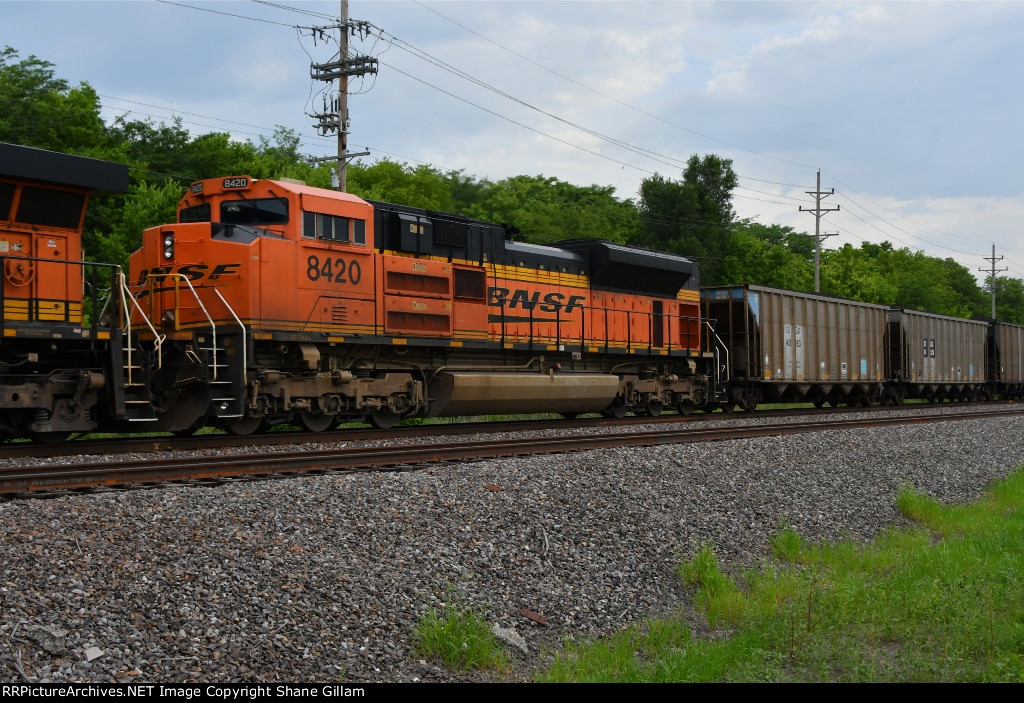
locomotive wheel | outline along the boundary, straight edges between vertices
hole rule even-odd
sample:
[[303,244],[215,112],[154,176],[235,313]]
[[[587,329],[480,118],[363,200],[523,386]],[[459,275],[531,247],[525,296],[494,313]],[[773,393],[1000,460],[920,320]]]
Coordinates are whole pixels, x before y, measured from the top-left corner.
[[692,401],[688,400],[681,400],[676,404],[676,408],[677,412],[681,415],[691,415],[694,411],[694,405]]
[[660,416],[664,408],[664,404],[661,400],[655,399],[649,400],[644,409],[645,413],[644,414],[651,417],[656,417]]
[[245,436],[250,435],[257,431],[262,426],[263,418],[258,416],[248,416],[240,418],[232,419],[225,423],[224,427],[230,433],[237,436]]
[[323,432],[330,429],[335,425],[337,418],[336,414],[313,413],[303,410],[297,413],[299,423],[307,432]]
[[61,443],[68,440],[71,436],[73,432],[55,431],[50,431],[46,432],[35,432],[31,433],[31,437],[36,441],[43,444],[53,445]]
[[573,420],[578,417],[579,413],[571,412],[564,412],[558,414],[565,419],[568,420]]
[[368,416],[370,423],[375,427],[379,429],[392,429],[402,417],[399,413],[388,411],[372,411]]

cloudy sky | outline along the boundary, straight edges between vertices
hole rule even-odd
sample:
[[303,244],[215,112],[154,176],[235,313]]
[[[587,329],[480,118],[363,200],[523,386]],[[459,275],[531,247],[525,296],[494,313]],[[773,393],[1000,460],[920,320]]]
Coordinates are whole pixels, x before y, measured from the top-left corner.
[[[350,16],[373,24],[373,35],[353,42],[353,50],[379,58],[380,74],[353,82],[350,149],[409,163],[423,162],[493,180],[519,174],[551,176],[581,185],[614,185],[620,198],[635,198],[641,180],[655,172],[678,178],[689,155],[715,153],[731,159],[741,179],[734,201],[738,215],[813,232],[814,217],[797,209],[811,207],[816,171],[821,168],[825,206],[842,208],[822,219],[828,245],[887,240],[978,269],[994,244],[1011,276],[1024,277],[1024,156],[1020,117],[1024,112],[1024,2],[600,2],[351,0]],[[147,0],[61,2],[0,0],[0,43],[55,63],[57,74],[73,83],[86,80],[102,96],[104,117],[169,119],[176,113],[193,132],[229,131],[238,139],[255,139],[281,124],[299,131],[307,154],[330,155],[337,141],[317,136],[306,113],[321,109],[321,84],[309,80],[309,63],[328,61],[337,47],[298,27],[322,26],[339,13],[339,2]]]

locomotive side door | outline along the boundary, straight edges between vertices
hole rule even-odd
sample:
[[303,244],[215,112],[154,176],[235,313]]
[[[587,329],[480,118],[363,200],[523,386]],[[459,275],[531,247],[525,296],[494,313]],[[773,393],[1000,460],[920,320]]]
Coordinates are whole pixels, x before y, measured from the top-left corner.
[[[67,257],[68,237],[50,232],[34,235],[34,257],[40,260],[35,262],[36,274],[33,283],[33,296],[36,310],[32,311],[36,319],[42,322],[54,322],[71,321],[72,311],[68,309],[70,297],[69,293]],[[47,263],[42,260],[51,260],[56,263]]]

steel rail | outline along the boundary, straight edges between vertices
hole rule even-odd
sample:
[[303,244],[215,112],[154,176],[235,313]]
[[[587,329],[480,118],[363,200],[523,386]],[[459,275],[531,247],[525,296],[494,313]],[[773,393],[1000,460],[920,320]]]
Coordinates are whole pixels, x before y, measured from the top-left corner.
[[972,420],[983,420],[1008,416],[1006,410],[957,414],[847,419],[818,419],[807,422],[737,426],[683,430],[675,428],[554,438],[548,437],[360,448],[340,447],[311,451],[107,462],[94,465],[76,463],[0,469],[0,494],[75,489],[136,483],[178,481],[186,479],[206,479],[313,471],[370,470],[390,469],[458,460],[571,452],[575,451],[773,436],[821,431]]
[[[526,432],[640,425],[683,424],[723,421],[741,422],[763,418],[799,417],[809,415],[860,413],[892,414],[914,410],[925,410],[952,407],[947,405],[912,404],[899,406],[845,407],[822,410],[811,408],[798,408],[730,413],[665,414],[657,417],[633,416],[619,419],[598,417],[570,419],[540,419],[445,423],[399,426],[386,430],[363,427],[353,427],[320,432],[282,430],[245,436],[218,434],[179,436],[133,436],[105,439],[79,439],[57,445],[28,442],[12,442],[0,445],[0,461],[36,457],[55,458],[93,454],[146,453],[165,451],[232,448],[347,441],[383,440],[491,433]],[[1009,402],[959,403],[956,408],[971,408],[1000,407],[1011,414],[1016,411]]]

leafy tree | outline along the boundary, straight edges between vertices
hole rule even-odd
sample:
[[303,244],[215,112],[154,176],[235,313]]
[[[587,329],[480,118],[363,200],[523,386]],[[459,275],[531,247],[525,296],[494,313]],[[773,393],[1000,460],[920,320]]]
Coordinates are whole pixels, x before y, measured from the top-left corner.
[[73,88],[64,80],[54,77],[53,65],[34,56],[20,61],[17,50],[7,46],[0,55],[0,141],[62,152],[101,157],[109,144],[100,114],[100,104],[96,92],[85,82]]
[[883,304],[894,304],[897,298],[897,287],[889,278],[881,274],[872,264],[870,254],[847,243],[840,249],[823,251],[821,260],[820,279],[822,292],[868,303]]
[[535,176],[516,176],[488,185],[482,192],[482,200],[463,214],[511,226],[520,231],[515,238],[535,243],[550,243],[561,240],[579,238],[600,238],[622,243],[636,236],[636,211],[631,201],[619,201],[614,196],[614,187],[594,185],[583,187],[539,175]]
[[347,172],[347,188],[349,192],[364,198],[389,202],[434,210],[449,211],[453,210],[454,202],[445,175],[436,168],[426,165],[412,167],[404,163],[400,164],[389,160],[383,160],[367,166],[359,162],[349,165]]
[[181,187],[170,178],[158,184],[145,183],[133,184],[120,212],[120,217],[110,225],[109,230],[83,233],[83,244],[90,260],[120,265],[127,272],[129,255],[141,246],[142,231],[150,227],[175,221],[177,203],[182,193]]
[[811,262],[813,247],[808,236],[797,234],[792,228],[779,225],[765,225],[746,219],[737,223],[731,237],[731,246],[723,261],[720,273],[720,280],[723,285],[751,283],[795,290],[810,291],[813,287],[813,266]]
[[[1024,281],[1019,279],[1004,277],[996,277],[996,317],[1001,320],[1018,324],[1024,324]],[[991,315],[991,299],[989,293],[986,309],[985,316]]]
[[454,204],[455,212],[462,214],[472,211],[482,204],[487,197],[494,184],[486,180],[478,180],[474,177],[465,175],[463,171],[451,171],[445,175]]
[[643,245],[697,259],[701,265],[701,285],[717,285],[724,282],[728,267],[725,259],[732,247],[733,234],[732,227],[735,214],[732,208],[731,193],[739,181],[729,160],[710,154],[702,157],[691,155],[681,181],[675,181],[656,174],[641,183],[639,207],[641,230],[636,241]]

